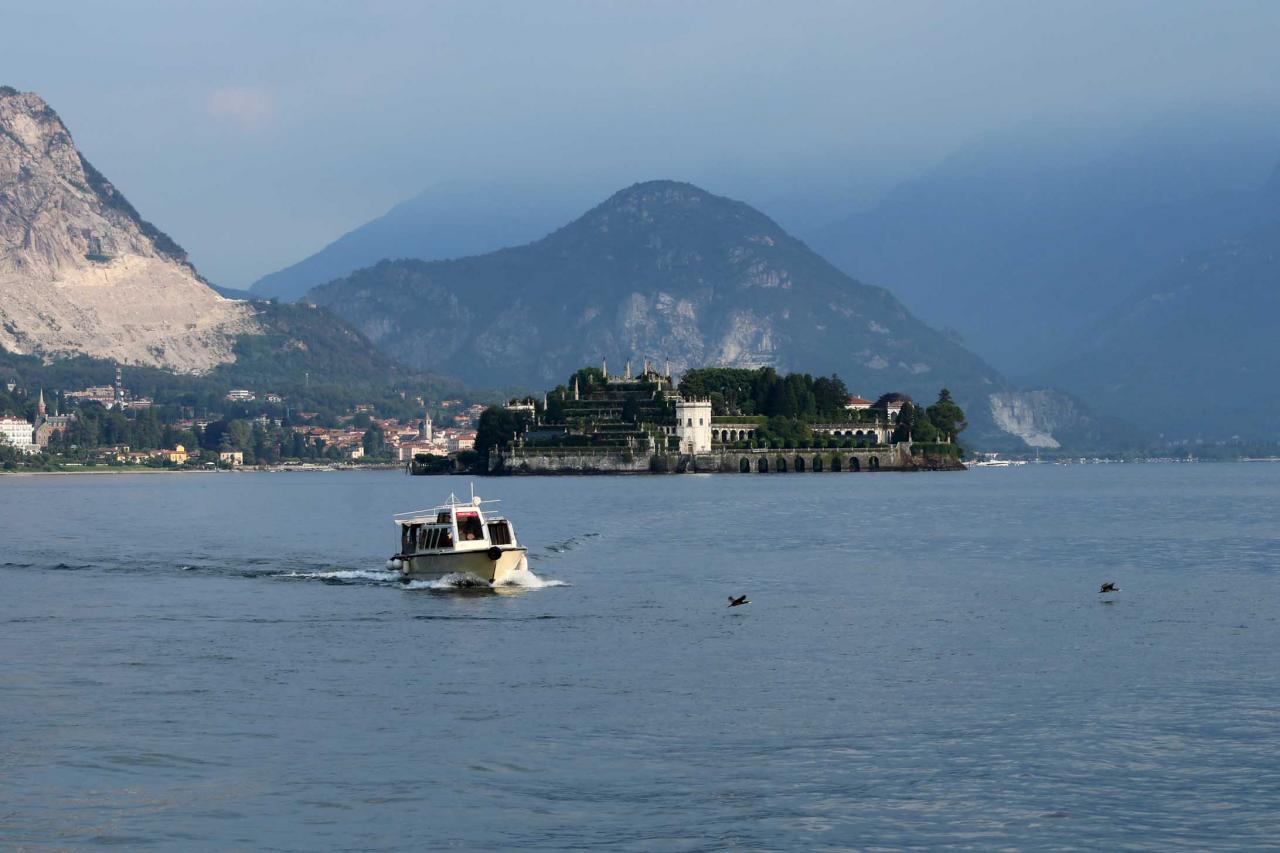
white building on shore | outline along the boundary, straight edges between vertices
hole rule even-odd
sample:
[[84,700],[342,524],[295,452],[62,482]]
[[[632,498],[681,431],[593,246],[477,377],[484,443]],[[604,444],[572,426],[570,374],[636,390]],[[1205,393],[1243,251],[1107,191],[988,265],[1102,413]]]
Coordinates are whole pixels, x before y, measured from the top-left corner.
[[687,453],[707,453],[711,451],[712,443],[712,403],[708,400],[688,400],[678,399],[675,405],[676,415],[675,433],[680,438],[680,451]]
[[33,439],[35,427],[32,423],[20,418],[8,417],[0,417],[0,442],[12,446],[25,453],[35,453],[38,448]]

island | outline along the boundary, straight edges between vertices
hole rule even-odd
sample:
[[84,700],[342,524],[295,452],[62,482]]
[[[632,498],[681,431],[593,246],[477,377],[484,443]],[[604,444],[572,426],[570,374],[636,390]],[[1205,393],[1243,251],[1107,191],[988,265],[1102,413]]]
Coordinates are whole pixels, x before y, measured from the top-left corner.
[[[478,469],[489,474],[705,473],[846,473],[884,471],[963,470],[963,452],[955,437],[966,426],[963,412],[944,388],[934,404],[922,408],[904,394],[889,392],[874,401],[850,393],[838,376],[816,378],[799,372],[781,376],[774,368],[707,368],[686,370],[676,387],[669,368],[661,372],[647,360],[634,376],[629,362],[621,374],[610,375],[607,365],[583,368],[540,399],[529,397],[486,409],[480,416],[476,440]],[[415,474],[434,471],[425,461],[412,467]]]

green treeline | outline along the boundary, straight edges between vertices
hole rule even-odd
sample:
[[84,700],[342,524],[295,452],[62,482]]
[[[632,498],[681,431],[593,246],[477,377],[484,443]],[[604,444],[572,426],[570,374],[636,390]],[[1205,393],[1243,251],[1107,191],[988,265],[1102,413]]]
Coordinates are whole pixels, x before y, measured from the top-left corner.
[[943,388],[936,403],[926,408],[920,407],[904,395],[896,393],[883,394],[869,411],[850,411],[845,406],[850,394],[844,382],[836,375],[825,377],[796,373],[781,375],[772,366],[755,369],[731,368],[707,368],[690,370],[681,379],[679,391],[683,397],[710,398],[714,416],[763,416],[769,419],[757,432],[758,441],[783,446],[809,446],[809,442],[821,442],[812,436],[811,424],[884,421],[888,419],[888,403],[901,402],[903,407],[893,420],[895,442],[910,440],[928,444],[955,439],[967,425],[964,413],[951,397],[949,390]]
[[772,366],[756,369],[730,368],[704,368],[687,371],[679,383],[679,393],[686,398],[710,398],[714,415],[759,415],[797,419],[812,422],[847,421],[846,402],[850,394],[844,382],[837,376],[815,378],[807,374],[792,373],[781,377]]

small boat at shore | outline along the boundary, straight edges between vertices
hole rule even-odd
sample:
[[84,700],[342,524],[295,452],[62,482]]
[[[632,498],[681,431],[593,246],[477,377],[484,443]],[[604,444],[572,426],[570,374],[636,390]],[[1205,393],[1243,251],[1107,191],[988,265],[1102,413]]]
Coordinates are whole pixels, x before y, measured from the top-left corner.
[[510,521],[499,515],[485,511],[484,506],[498,501],[485,501],[475,495],[468,501],[463,501],[451,494],[447,502],[433,508],[398,514],[393,519],[400,531],[400,551],[387,560],[387,569],[401,573],[403,580],[437,579],[454,574],[467,575],[489,584],[504,584],[519,573],[528,571],[527,549],[519,544]]
[[1020,466],[1029,464],[1027,460],[1022,460],[1000,459],[998,453],[985,454],[983,459],[966,463],[966,467],[972,468],[977,467],[1009,467]]

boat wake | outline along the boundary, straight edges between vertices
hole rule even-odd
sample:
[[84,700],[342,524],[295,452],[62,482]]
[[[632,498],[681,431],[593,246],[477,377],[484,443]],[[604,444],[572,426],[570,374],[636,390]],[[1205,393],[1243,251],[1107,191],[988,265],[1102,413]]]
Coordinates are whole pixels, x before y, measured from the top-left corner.
[[404,581],[400,572],[381,570],[343,569],[323,571],[292,571],[276,574],[279,578],[293,580],[316,580],[333,584],[371,584],[401,587],[405,589],[445,591],[461,590],[530,589],[541,589],[570,585],[564,581],[542,578],[528,570],[517,572],[503,583],[493,584],[466,573],[451,573],[437,579]]
[[411,580],[402,585],[407,589],[420,589],[444,591],[455,590],[485,589],[490,588],[490,584],[472,575],[465,573],[450,573],[436,579],[428,580]]
[[539,589],[564,586],[569,586],[567,582],[539,577],[531,571],[525,570],[515,573],[502,583],[493,584],[466,573],[451,573],[437,579],[429,580],[412,580],[402,585],[407,589],[443,591],[459,590],[498,589]]
[[558,580],[541,578],[528,569],[514,574],[501,586],[510,586],[532,589],[538,589],[569,586],[569,582]]
[[361,582],[380,583],[398,582],[401,577],[399,573],[385,570],[360,570],[341,570],[306,572],[289,571],[276,576],[286,579],[317,580],[339,583],[357,583]]
[[583,541],[598,537],[600,533],[590,532],[571,537],[559,542],[551,543],[544,546],[544,550],[549,555],[559,555],[586,543]]

